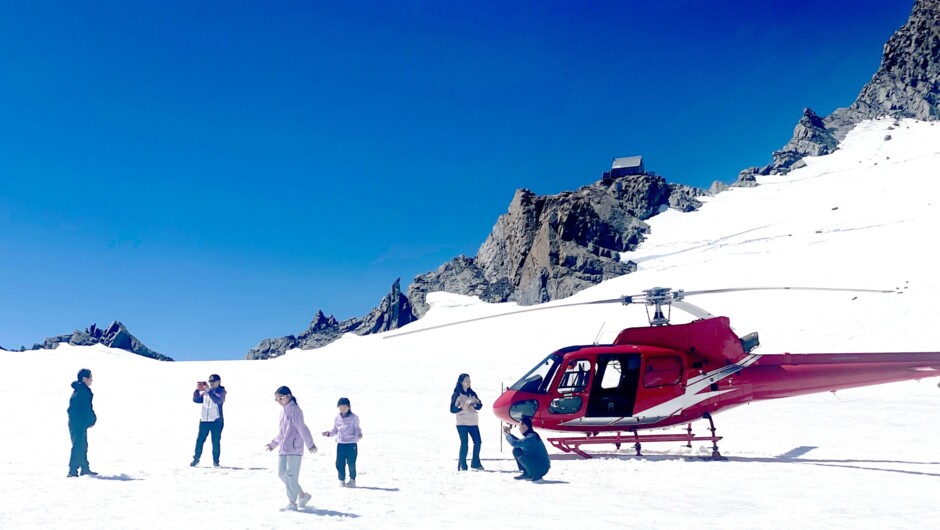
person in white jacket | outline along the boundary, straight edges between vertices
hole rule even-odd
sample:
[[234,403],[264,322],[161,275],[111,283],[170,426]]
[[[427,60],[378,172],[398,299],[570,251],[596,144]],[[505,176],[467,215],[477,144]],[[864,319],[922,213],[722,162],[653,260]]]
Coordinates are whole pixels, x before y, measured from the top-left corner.
[[193,401],[201,405],[199,431],[197,438],[193,459],[190,465],[194,467],[199,464],[206,438],[211,434],[212,444],[213,466],[220,467],[221,434],[224,427],[223,405],[227,394],[218,374],[211,374],[207,382],[199,382],[193,394]]

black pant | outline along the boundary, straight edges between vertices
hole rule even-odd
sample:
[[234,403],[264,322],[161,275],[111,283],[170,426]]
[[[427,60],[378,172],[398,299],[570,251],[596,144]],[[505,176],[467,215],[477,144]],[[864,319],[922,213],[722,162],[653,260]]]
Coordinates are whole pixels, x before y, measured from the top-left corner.
[[72,446],[69,464],[69,468],[70,472],[77,472],[79,468],[84,469],[87,473],[88,469],[87,453],[88,447],[87,432],[87,428],[74,428],[70,424],[69,429]]
[[349,473],[349,477],[352,481],[356,479],[356,463],[358,452],[357,443],[337,443],[336,468],[338,472],[339,481],[344,481],[346,474],[346,466],[348,463]]
[[539,465],[530,457],[524,454],[522,450],[518,447],[513,449],[512,453],[516,460],[518,468],[526,475],[535,479],[541,479],[546,474],[548,470],[543,464]]
[[211,432],[213,460],[214,464],[218,464],[220,456],[220,443],[221,435],[224,425],[224,419],[220,418],[211,422],[200,422],[198,435],[195,448],[194,461],[199,461],[202,454],[204,444],[209,433]]
[[471,463],[471,467],[476,468],[482,467],[480,460],[480,452],[481,438],[478,426],[470,426],[458,425],[457,428],[461,443],[460,446],[458,466],[459,470],[467,470],[466,458],[468,451],[468,435],[473,441],[473,451]]

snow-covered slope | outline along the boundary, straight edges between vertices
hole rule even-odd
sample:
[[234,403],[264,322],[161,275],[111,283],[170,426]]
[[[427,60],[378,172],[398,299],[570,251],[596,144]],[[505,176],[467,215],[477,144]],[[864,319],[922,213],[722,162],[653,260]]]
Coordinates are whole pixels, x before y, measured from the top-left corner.
[[[512,456],[500,442],[498,421],[485,407],[481,416],[485,472],[456,473],[457,434],[446,403],[459,373],[468,372],[486,405],[548,352],[567,345],[611,340],[622,327],[645,323],[643,310],[612,305],[542,311],[407,335],[348,336],[318,351],[295,351],[271,361],[161,363],[103,347],[68,347],[24,354],[0,352],[5,382],[0,387],[0,528],[168,528],[437,527],[513,528],[636,527],[669,528],[926,528],[937,519],[936,488],[940,473],[940,392],[934,379],[754,404],[715,417],[727,462],[686,461],[705,448],[665,444],[648,446],[648,458],[635,459],[628,450],[587,461],[556,453],[545,485],[515,482]],[[940,283],[931,250],[940,221],[940,127],[906,120],[890,131],[891,121],[865,122],[846,138],[841,149],[785,176],[763,177],[758,187],[733,189],[712,198],[695,213],[667,212],[651,220],[652,236],[629,258],[639,263],[639,272],[604,283],[556,304],[636,293],[653,286],[693,289],[744,286],[825,286],[902,289],[901,295],[794,292],[737,293],[699,297],[692,301],[716,314],[728,315],[738,332],[760,331],[763,352],[938,351]],[[276,431],[280,408],[271,398],[279,385],[291,386],[315,433],[330,426],[338,397],[348,396],[362,421],[358,490],[337,488],[333,441],[319,438],[320,454],[305,456],[300,483],[314,495],[310,513],[278,513],[286,497],[276,474],[276,458],[262,449]],[[103,477],[66,479],[69,446],[65,410],[75,372],[85,365],[93,370],[98,425],[89,431],[91,464]],[[194,382],[218,372],[228,392],[221,469],[188,467],[197,430],[198,406],[190,402]],[[401,332],[515,309],[511,304],[491,305],[466,297],[437,293],[427,316]]]

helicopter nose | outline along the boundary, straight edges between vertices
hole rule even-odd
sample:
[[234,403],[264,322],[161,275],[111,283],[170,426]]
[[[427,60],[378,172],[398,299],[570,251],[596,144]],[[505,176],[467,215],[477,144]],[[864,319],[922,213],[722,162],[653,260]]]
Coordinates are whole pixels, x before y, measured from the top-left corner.
[[503,421],[510,422],[514,422],[510,416],[509,411],[512,404],[514,395],[516,394],[516,391],[507,389],[493,404],[493,410],[495,415]]

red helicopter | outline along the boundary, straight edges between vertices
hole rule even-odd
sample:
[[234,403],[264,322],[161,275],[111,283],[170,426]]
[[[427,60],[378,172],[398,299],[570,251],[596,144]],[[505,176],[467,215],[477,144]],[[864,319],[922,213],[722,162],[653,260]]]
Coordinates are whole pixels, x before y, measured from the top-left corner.
[[[589,458],[582,445],[633,443],[638,457],[644,442],[683,442],[704,441],[713,443],[711,458],[722,460],[712,414],[754,401],[772,399],[886,383],[940,376],[940,352],[801,354],[767,354],[753,353],[760,343],[757,332],[740,337],[733,332],[728,317],[716,316],[683,300],[685,296],[755,290],[809,290],[894,293],[880,290],[800,287],[757,287],[693,291],[652,288],[636,296],[525,309],[511,314],[572,306],[613,303],[646,305],[650,326],[623,329],[612,344],[565,347],[549,355],[507,390],[493,404],[495,414],[506,422],[518,422],[524,415],[532,418],[533,426],[550,430],[584,433],[578,437],[548,438],[556,448]],[[672,305],[699,318],[688,324],[670,325]],[[643,430],[657,429],[686,423],[689,427],[677,434],[638,434]],[[691,421],[708,419],[710,435],[694,436]],[[471,321],[506,315],[480,317]],[[436,327],[462,324],[466,321]]]

